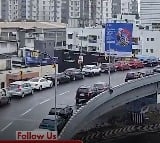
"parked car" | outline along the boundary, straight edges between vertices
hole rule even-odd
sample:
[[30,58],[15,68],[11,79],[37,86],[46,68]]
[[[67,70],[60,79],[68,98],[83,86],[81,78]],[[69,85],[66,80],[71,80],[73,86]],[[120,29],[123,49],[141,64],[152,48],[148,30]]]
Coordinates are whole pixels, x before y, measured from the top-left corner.
[[89,76],[100,75],[101,73],[101,68],[95,65],[85,65],[82,70],[85,74],[85,76]]
[[160,65],[159,65],[153,68],[154,73],[155,72],[156,72],[160,73]]
[[97,95],[109,89],[109,87],[108,83],[104,82],[98,82],[93,85],[93,89],[92,89],[96,95]]
[[29,95],[29,94],[33,95],[34,91],[30,83],[25,81],[15,81],[17,82],[10,83],[8,87],[7,86],[7,90],[8,94],[12,97],[15,96],[19,96],[23,98],[25,95]]
[[[67,74],[66,76],[65,73],[57,73],[56,78],[57,76],[57,84],[61,84],[70,82],[70,78]],[[49,75],[45,75],[44,78],[48,79],[46,80],[51,80],[53,83],[54,85],[55,81],[55,74],[51,74]]]
[[84,79],[84,74],[80,69],[72,68],[68,68],[70,69],[66,69],[64,72],[66,75],[70,77],[70,80],[75,81],[75,80]]
[[134,69],[139,68],[143,68],[144,66],[143,62],[139,60],[135,59],[133,60],[128,61],[128,63],[131,69],[132,68]]
[[106,73],[108,73],[109,69],[109,64],[110,66],[110,72],[116,72],[117,70],[114,64],[112,63],[108,64],[110,63],[102,63],[100,69],[101,67],[101,72]]
[[130,68],[129,64],[127,62],[123,61],[117,61],[115,64],[117,70],[123,71],[124,70],[129,70]]
[[0,89],[0,105],[9,104],[11,101],[10,95],[8,95],[6,90],[4,89]]
[[157,66],[159,62],[158,60],[159,59],[154,56],[138,55],[140,56],[137,56],[137,58],[143,62],[145,66],[150,67]]
[[141,77],[151,76],[149,75],[154,75],[154,71],[151,69],[143,69],[137,72],[141,75]]
[[81,86],[77,89],[76,96],[76,105],[83,104],[87,102],[93,97],[94,97],[95,94],[94,91],[93,91],[91,86],[87,86],[83,85],[85,86]]
[[48,115],[48,116],[44,118],[41,122],[39,126],[40,129],[47,129],[51,131],[55,131],[56,130],[55,125],[55,119],[57,124],[57,128],[58,134],[59,134],[65,125],[66,123],[66,119],[62,118],[61,116],[55,115]]
[[44,79],[46,78],[36,77],[38,78],[33,78],[28,81],[31,85],[33,89],[41,90],[45,88],[52,88],[53,86],[53,82],[50,80]]
[[127,81],[132,80],[140,78],[140,74],[137,72],[131,71],[133,72],[129,72],[126,74],[125,81],[125,82],[129,82]]
[[51,108],[50,112],[49,110],[49,115],[55,115],[56,112],[56,116],[57,115],[69,120],[69,119],[73,114],[73,110],[71,106],[66,106],[64,107],[60,106],[62,107],[57,107],[55,111],[55,108]]

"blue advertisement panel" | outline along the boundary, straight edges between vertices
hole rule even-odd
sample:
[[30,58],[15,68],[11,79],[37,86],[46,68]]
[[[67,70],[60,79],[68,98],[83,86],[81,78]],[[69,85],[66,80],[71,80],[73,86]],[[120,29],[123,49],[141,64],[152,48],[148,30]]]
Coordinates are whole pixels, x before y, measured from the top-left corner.
[[132,54],[132,38],[133,24],[129,23],[107,23],[105,29],[105,50],[108,54],[110,51],[110,53],[115,55],[115,54],[119,56],[131,56]]
[[40,65],[40,58],[39,53],[34,51],[34,52],[29,50],[25,50],[25,64],[28,65],[32,64],[36,65]]
[[25,64],[28,65],[49,65],[53,64],[58,63],[58,57],[51,57],[53,58],[47,57],[47,55],[39,53],[38,51],[25,50]]

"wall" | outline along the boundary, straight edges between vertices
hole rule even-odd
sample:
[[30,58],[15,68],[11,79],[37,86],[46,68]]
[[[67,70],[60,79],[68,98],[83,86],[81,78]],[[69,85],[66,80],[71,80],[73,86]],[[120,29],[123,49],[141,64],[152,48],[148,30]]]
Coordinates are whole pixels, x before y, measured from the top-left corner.
[[[81,43],[83,47],[87,47],[88,49],[88,46],[96,46],[97,48],[97,52],[104,52],[103,42],[104,43],[102,40],[102,30],[103,32],[102,28],[94,27],[96,28],[91,27],[89,28],[66,28],[66,42],[67,48],[68,50],[68,45],[72,44],[73,45],[72,49],[69,50],[72,50],[79,51],[79,47],[81,47]],[[90,36],[88,35],[93,35],[97,36],[97,43],[91,43],[88,41],[88,37],[87,40],[79,40],[79,36],[86,37]],[[68,38],[68,34],[73,34],[73,38],[71,39]]]
[[[2,81],[3,82],[5,83],[5,88],[7,85],[6,81],[7,77],[7,74],[17,74],[21,71],[23,71],[23,73],[27,73],[28,71],[33,72],[38,72],[39,74],[39,76],[43,77],[44,75],[49,74],[54,74],[55,69],[51,66],[53,65],[47,65],[49,66],[45,66],[39,67],[41,66],[37,67],[32,67],[24,68],[20,69],[20,67],[18,70],[18,68],[7,71],[4,71],[0,72],[0,85]],[[55,66],[57,66],[56,70],[57,68],[57,73],[58,71],[58,65]],[[0,87],[1,89],[1,85]]]
[[12,42],[4,41],[6,42],[1,42],[0,45],[0,54],[6,53],[10,53],[17,52],[17,43],[16,42]]
[[[142,43],[143,41],[142,46],[142,54],[145,55],[155,56],[159,58],[160,58],[160,46],[159,48],[160,42],[160,32],[158,31],[143,30],[142,33],[142,38],[141,36],[142,40]],[[154,41],[151,41],[151,38],[154,38]],[[151,53],[151,51],[149,50],[153,49],[153,53]],[[147,41],[147,39],[148,37],[149,38],[148,40],[150,41]],[[148,48],[148,52],[146,51]]]

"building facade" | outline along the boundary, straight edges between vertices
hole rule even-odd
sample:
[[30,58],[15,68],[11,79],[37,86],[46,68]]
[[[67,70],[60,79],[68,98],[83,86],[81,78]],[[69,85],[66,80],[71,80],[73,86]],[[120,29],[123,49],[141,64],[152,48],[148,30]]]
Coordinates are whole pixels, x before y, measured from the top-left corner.
[[142,51],[142,55],[154,56],[160,59],[160,47],[159,49],[160,41],[160,33],[159,31],[143,30],[141,32],[141,37],[142,43],[141,41]]
[[103,0],[103,7],[102,18],[102,22],[105,23],[108,21],[110,21],[108,20],[112,18],[112,0]]
[[118,14],[138,14],[138,0],[112,0],[112,15],[114,16]]
[[[97,26],[81,28],[66,28],[66,47],[68,50],[81,51],[82,48],[82,51],[91,52],[97,52],[104,53],[105,51],[105,28],[99,25],[97,25]],[[138,27],[137,26],[135,18],[137,16],[133,15],[123,15],[119,14],[116,19],[110,19],[109,22],[113,23],[115,22],[120,23],[118,22],[124,23],[128,22],[129,23],[133,23],[133,40],[132,53],[136,55],[141,54],[142,52],[140,42],[140,31]]]
[[159,9],[160,5],[160,1],[158,0],[151,0],[153,1],[147,0],[141,0],[140,3],[140,12],[141,24],[148,29],[159,30],[160,28],[160,7]]

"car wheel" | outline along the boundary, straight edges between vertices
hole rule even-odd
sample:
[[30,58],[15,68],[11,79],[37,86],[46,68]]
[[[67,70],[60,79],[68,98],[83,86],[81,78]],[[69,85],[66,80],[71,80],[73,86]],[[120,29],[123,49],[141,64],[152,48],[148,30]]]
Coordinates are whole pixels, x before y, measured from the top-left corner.
[[42,86],[40,86],[39,88],[40,92],[42,90]]
[[59,79],[58,81],[57,79],[57,85],[61,84],[60,83]]
[[92,78],[94,76],[94,72],[92,72],[91,74]]
[[11,102],[11,98],[8,98],[7,104],[10,104]]
[[74,75],[73,80],[74,82],[76,79]]
[[23,92],[21,97],[24,98],[25,94]]
[[31,90],[31,95],[35,94],[34,93],[34,90]]
[[53,87],[53,83],[51,83],[50,86],[51,89]]

